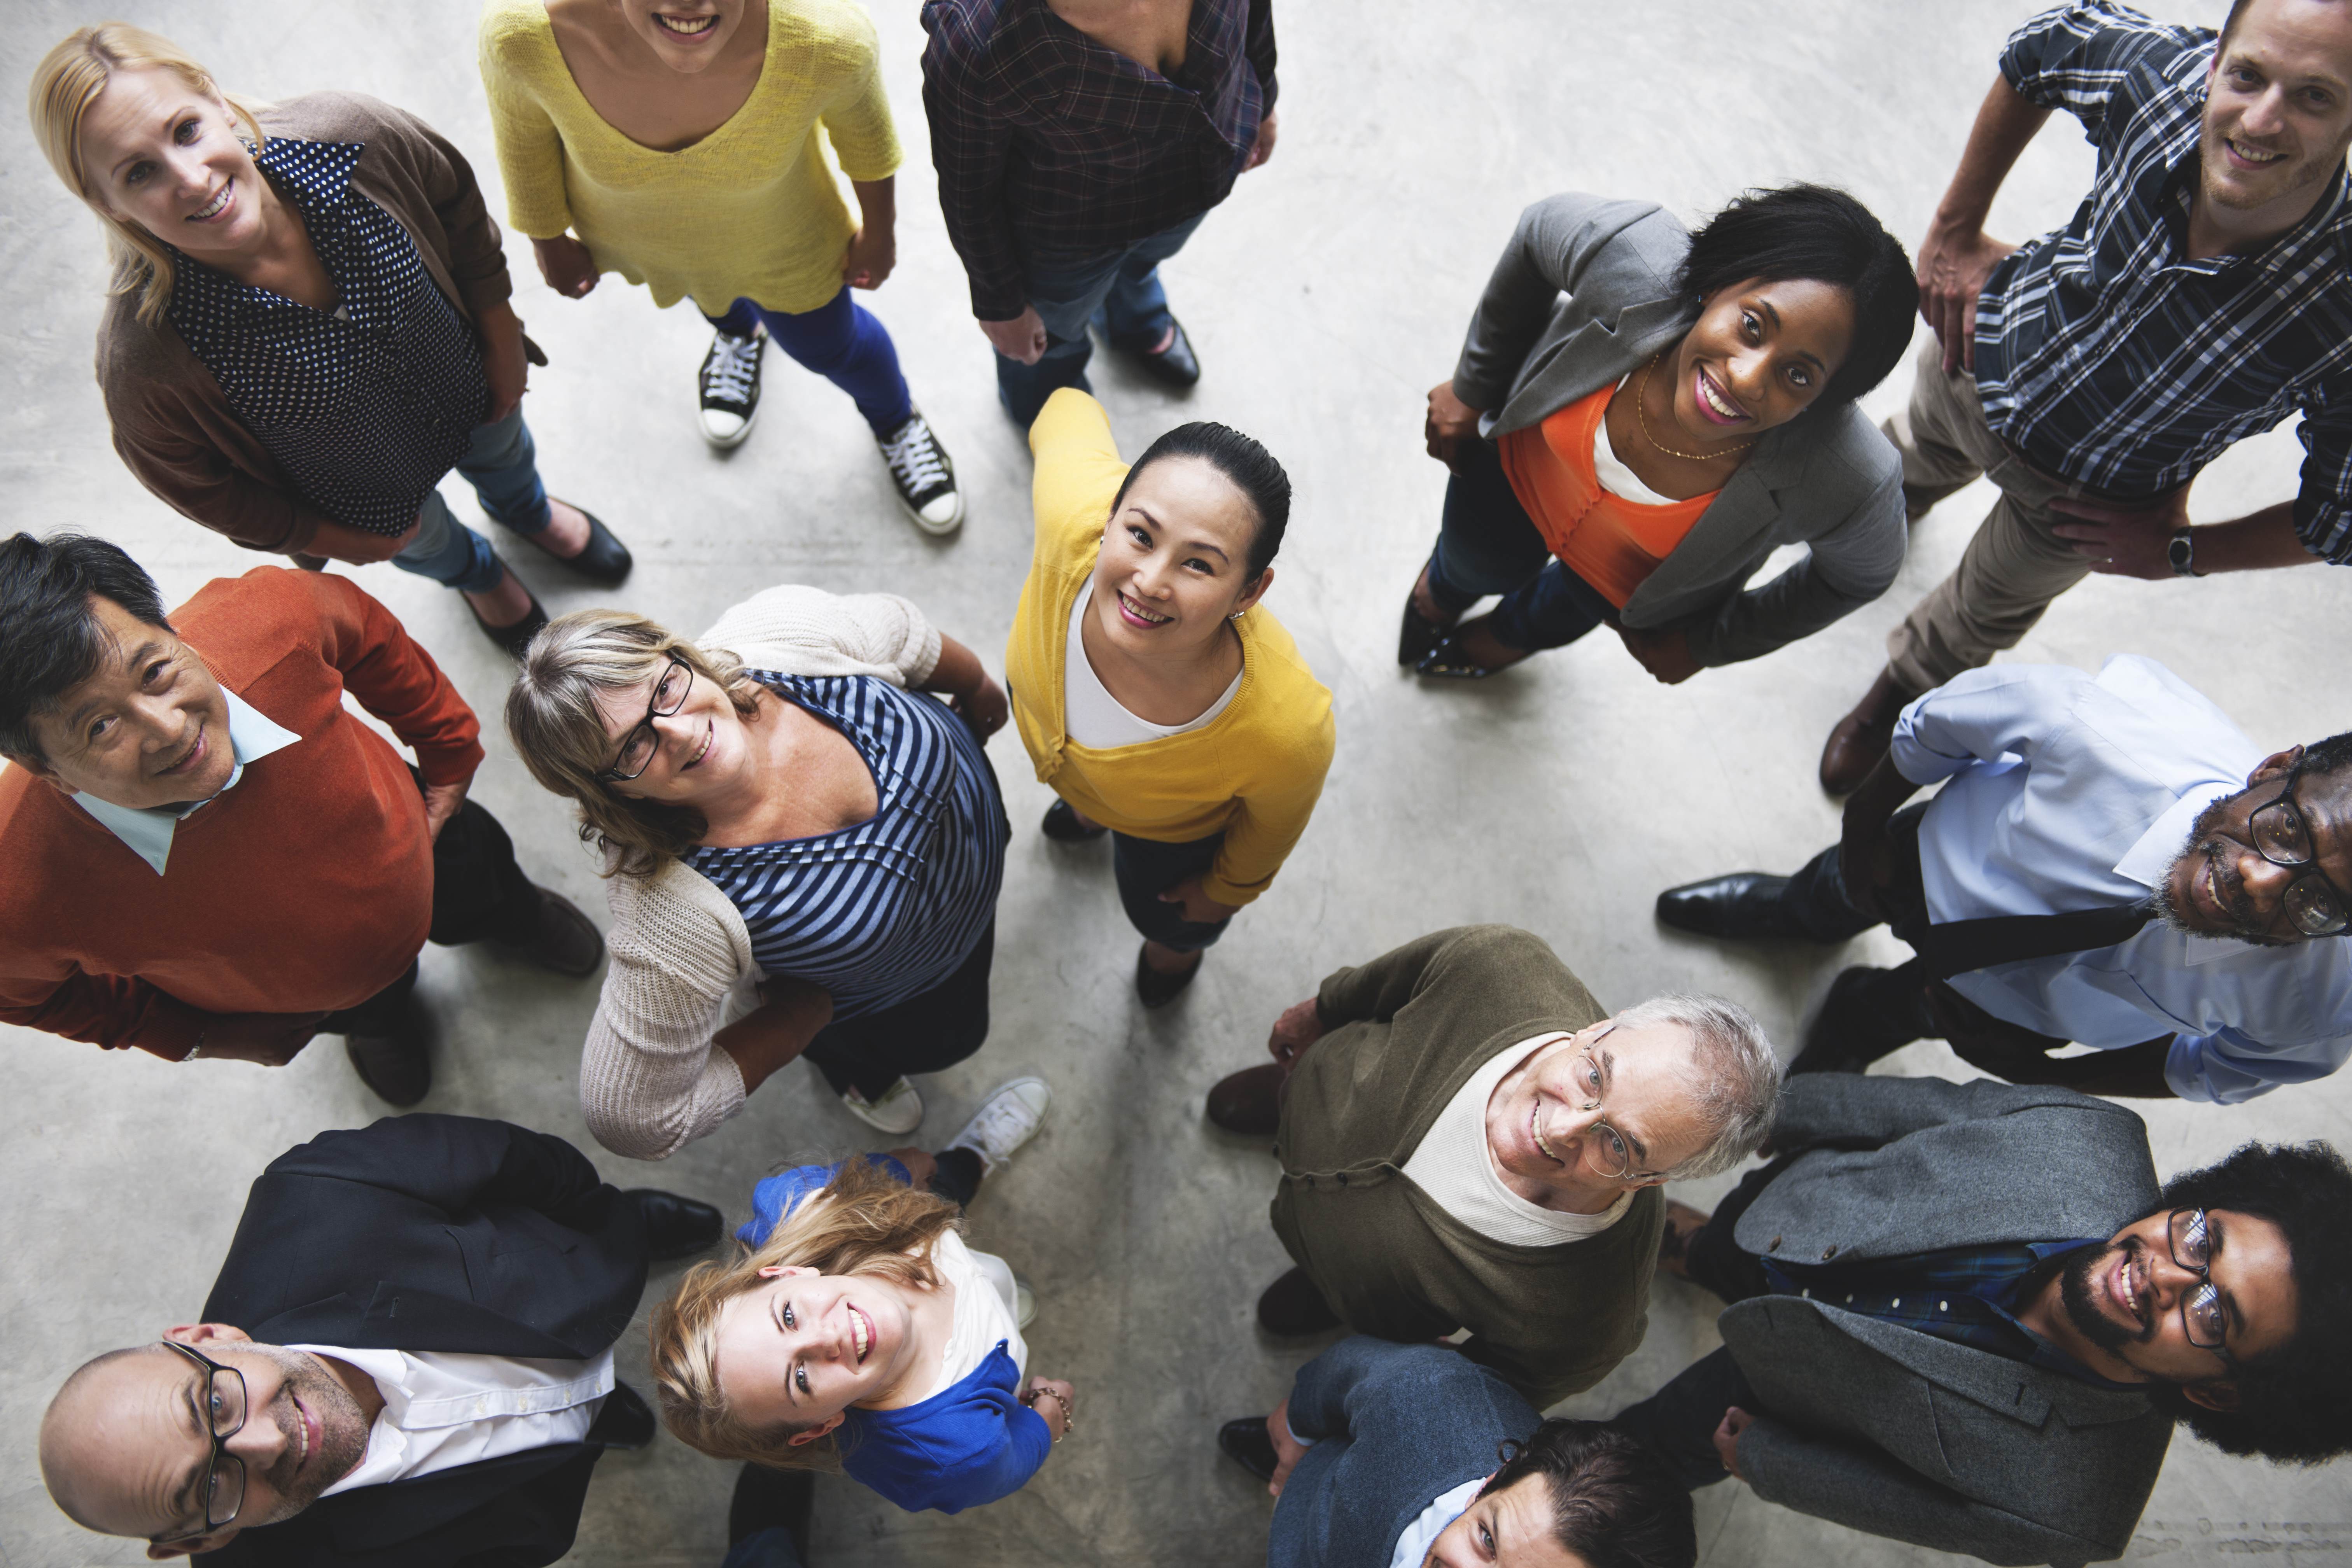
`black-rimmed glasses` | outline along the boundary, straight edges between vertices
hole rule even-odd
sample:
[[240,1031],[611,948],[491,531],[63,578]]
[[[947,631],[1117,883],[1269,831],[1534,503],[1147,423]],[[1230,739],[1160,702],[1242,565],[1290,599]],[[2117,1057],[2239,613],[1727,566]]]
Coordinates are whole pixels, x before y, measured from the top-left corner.
[[2304,766],[2299,759],[2290,770],[2280,795],[2250,814],[2249,833],[2254,847],[2269,862],[2288,868],[2309,868],[2289,884],[2282,899],[2283,908],[2296,930],[2310,937],[2338,935],[2352,927],[2352,903],[2315,865],[2316,847],[2306,819],[2293,797]]
[[2210,1251],[2209,1213],[2201,1208],[2175,1210],[2168,1217],[2168,1238],[2172,1258],[2178,1266],[2200,1276],[2200,1285],[2183,1297],[2180,1309],[2184,1328],[2191,1345],[2215,1352],[2227,1365],[2236,1365],[2226,1347],[2227,1316],[2220,1290],[2210,1279]]
[[659,737],[653,721],[677,713],[691,689],[693,675],[689,667],[673,653],[649,700],[646,719],[632,729],[624,741],[615,763],[595,776],[602,780],[614,783],[634,781],[646,770],[658,748]]
[[200,1527],[152,1538],[157,1544],[205,1536],[234,1522],[241,1507],[247,1480],[244,1461],[226,1451],[226,1443],[242,1430],[247,1412],[247,1389],[241,1372],[215,1362],[187,1345],[165,1339],[162,1343],[196,1364],[205,1377],[204,1391],[199,1404],[208,1425],[211,1447],[201,1492],[204,1522]]

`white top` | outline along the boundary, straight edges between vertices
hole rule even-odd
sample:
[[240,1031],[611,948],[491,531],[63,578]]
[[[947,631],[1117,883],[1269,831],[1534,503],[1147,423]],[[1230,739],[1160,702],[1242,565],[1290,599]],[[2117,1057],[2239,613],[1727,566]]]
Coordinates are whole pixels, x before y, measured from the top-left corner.
[[[1906,707],[1895,729],[1890,758],[1906,779],[1922,785],[1948,780],[1920,824],[1921,870],[1928,914],[1937,923],[1997,915],[2045,914],[2136,903],[2158,888],[2205,807],[2237,792],[2266,752],[2209,700],[2160,664],[2138,656],[2116,656],[2094,678],[2072,668],[2004,663],[1964,673]],[[2158,918],[2126,941],[2105,948],[1992,966],[1952,976],[1951,985],[1996,1016],[2043,1034],[2110,1049],[2172,1034],[2165,1076],[2182,1099],[2233,1103],[2333,1072],[2352,1055],[2352,942],[2332,937],[2273,948],[2183,932]]]
[[1101,680],[1084,652],[1080,627],[1093,597],[1092,591],[1075,599],[1066,647],[1065,687],[1066,731],[1072,742],[1090,749],[1106,750],[1162,739],[1201,729],[1217,719],[1233,702],[1242,679],[1240,672],[1210,707],[1188,722],[1175,725],[1156,724],[1136,715],[1117,700]]
[[1633,1194],[1626,1191],[1605,1211],[1591,1215],[1559,1212],[1528,1201],[1506,1185],[1494,1164],[1485,1129],[1489,1100],[1503,1079],[1538,1048],[1567,1037],[1552,1031],[1506,1047],[1475,1072],[1442,1110],[1406,1163],[1402,1172],[1451,1216],[1487,1238],[1508,1245],[1548,1247],[1582,1240],[1608,1229],[1626,1214]]
[[1026,1349],[1017,1325],[1015,1288],[1012,1272],[1002,1258],[970,1248],[955,1231],[944,1232],[932,1247],[932,1265],[955,1289],[954,1316],[940,1377],[922,1397],[935,1397],[973,1373],[1001,1341],[1016,1366],[1016,1377],[1025,1374]]
[[372,1426],[363,1457],[350,1473],[324,1489],[322,1496],[388,1483],[542,1447],[584,1440],[615,1382],[611,1351],[587,1360],[517,1358],[493,1355],[295,1345],[288,1348],[332,1358],[358,1368],[374,1381],[385,1403]]
[[247,765],[298,742],[301,737],[281,727],[224,687],[222,691],[228,710],[227,730],[234,760],[232,773],[220,791],[202,801],[156,808],[133,808],[101,800],[83,790],[69,797],[137,854],[160,876],[165,872],[168,855],[179,823],[237,784]]
[[1491,1477],[1479,1477],[1439,1495],[1398,1537],[1390,1563],[1390,1568],[1420,1568],[1438,1536],[1468,1509]]
[[1640,504],[1655,505],[1673,505],[1678,503],[1647,487],[1615,454],[1608,435],[1606,416],[1595,422],[1593,454],[1596,478],[1601,488],[1619,498]]

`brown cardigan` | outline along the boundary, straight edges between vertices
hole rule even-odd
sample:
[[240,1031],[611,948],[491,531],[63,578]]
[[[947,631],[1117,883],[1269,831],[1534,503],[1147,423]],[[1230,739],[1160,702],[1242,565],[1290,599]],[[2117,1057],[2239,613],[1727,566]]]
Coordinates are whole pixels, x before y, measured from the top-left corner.
[[[305,553],[320,522],[331,521],[298,491],[285,470],[236,416],[219,384],[167,319],[143,325],[137,318],[139,289],[111,298],[99,332],[96,368],[119,455],[144,486],[176,510],[251,549]],[[351,178],[352,188],[389,213],[411,237],[436,287],[467,317],[507,300],[512,291],[497,225],[488,215],[475,176],[462,153],[415,116],[365,95],[327,90],[262,107],[257,119],[268,136],[365,144]]]

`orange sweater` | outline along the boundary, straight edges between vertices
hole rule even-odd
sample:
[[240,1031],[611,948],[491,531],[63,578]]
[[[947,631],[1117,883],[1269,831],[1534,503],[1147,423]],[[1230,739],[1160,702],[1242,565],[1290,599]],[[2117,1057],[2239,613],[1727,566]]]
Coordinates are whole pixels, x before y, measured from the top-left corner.
[[75,803],[16,766],[0,773],[0,1020],[112,1047],[135,1046],[173,1060],[185,1056],[211,1014],[333,1010],[356,1005],[400,977],[424,944],[430,926],[434,868],[420,793],[398,752],[340,705],[345,689],[413,747],[428,783],[468,780],[483,757],[475,717],[454,686],[387,610],[342,576],[267,567],[208,584],[171,619],[226,689],[301,739],[248,766],[234,787],[179,825],[163,877]]
[[1550,414],[1538,425],[1506,433],[1498,442],[1498,456],[1514,492],[1559,560],[1621,610],[1644,580],[1683,539],[1716,498],[1717,490],[1667,505],[1626,500],[1601,487],[1594,460],[1594,437],[1616,388],[1606,386]]

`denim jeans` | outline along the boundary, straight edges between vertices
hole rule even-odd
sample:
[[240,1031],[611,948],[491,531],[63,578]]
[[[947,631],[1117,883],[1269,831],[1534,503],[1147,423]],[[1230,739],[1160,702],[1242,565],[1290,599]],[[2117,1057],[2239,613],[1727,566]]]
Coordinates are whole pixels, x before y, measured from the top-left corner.
[[1160,263],[1178,253],[1205,216],[1205,212],[1116,252],[1083,258],[1033,257],[1027,266],[1028,301],[1040,316],[1047,335],[1047,349],[1036,365],[1025,365],[999,353],[996,364],[1001,401],[1018,423],[1026,427],[1054,390],[1066,386],[1091,390],[1085,371],[1092,353],[1088,325],[1098,327],[1115,348],[1147,350],[1156,345],[1173,321],[1156,269]]
[[1223,841],[1223,832],[1194,841],[1171,843],[1142,839],[1114,832],[1114,875],[1125,913],[1141,935],[1181,952],[1198,951],[1216,942],[1230,924],[1230,918],[1208,924],[1187,920],[1178,904],[1162,901],[1158,896],[1180,881],[1206,872],[1213,866]]
[[794,314],[771,310],[746,298],[739,298],[725,316],[706,318],[718,329],[737,336],[750,336],[755,322],[765,322],[770,337],[796,363],[828,380],[849,395],[877,437],[893,433],[914,411],[890,334],[878,320],[856,302],[845,286],[829,303],[812,311]]
[[[455,469],[472,485],[484,510],[493,521],[520,534],[542,531],[551,520],[548,500],[537,471],[535,446],[519,407],[503,419],[478,426]],[[460,591],[480,593],[497,587],[505,569],[486,538],[457,521],[437,489],[428,492],[419,510],[419,527],[411,542],[391,560],[395,566]]]
[[794,1546],[789,1531],[782,1526],[774,1526],[747,1536],[733,1545],[722,1562],[721,1568],[803,1568],[803,1562]]
[[1494,442],[1481,439],[1463,445],[1462,469],[1449,479],[1439,540],[1428,565],[1431,592],[1440,607],[1457,617],[1486,594],[1505,595],[1494,614],[1493,633],[1505,646],[1528,652],[1564,646],[1617,617],[1617,610],[1598,591],[1557,560],[1512,488]]

